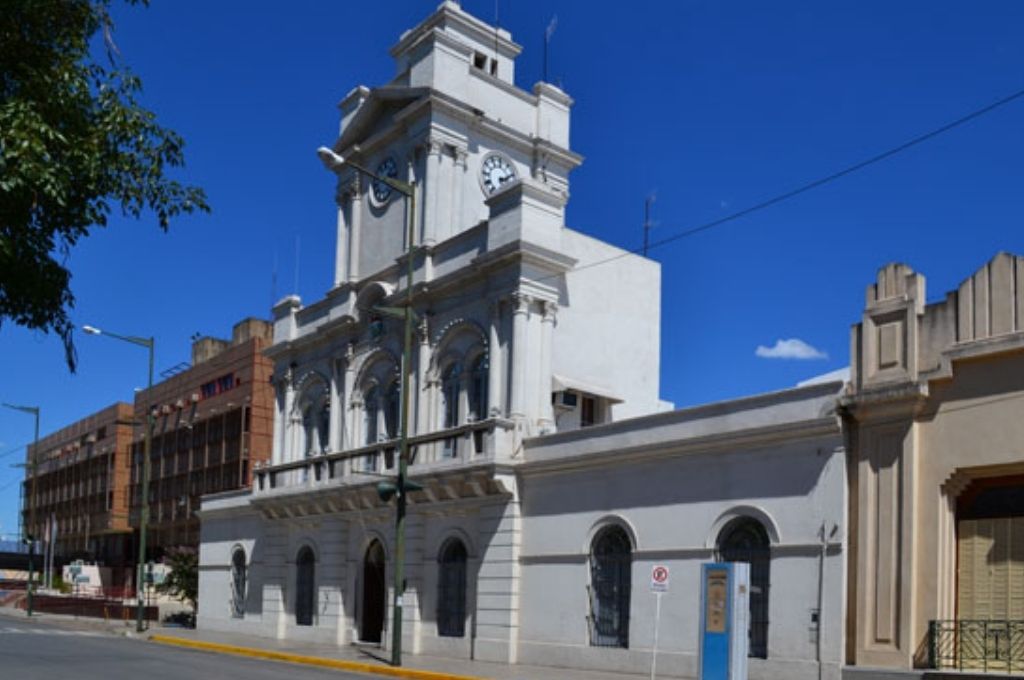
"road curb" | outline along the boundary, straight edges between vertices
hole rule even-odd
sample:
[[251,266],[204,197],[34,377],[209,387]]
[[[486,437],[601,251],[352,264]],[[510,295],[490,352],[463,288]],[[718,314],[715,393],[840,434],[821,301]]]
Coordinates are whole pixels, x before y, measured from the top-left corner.
[[384,666],[368,663],[297,654],[285,652],[231,645],[158,634],[148,637],[152,642],[220,653],[279,661],[351,671],[390,677],[407,678],[418,680],[486,680],[476,676],[470,676],[400,667]]

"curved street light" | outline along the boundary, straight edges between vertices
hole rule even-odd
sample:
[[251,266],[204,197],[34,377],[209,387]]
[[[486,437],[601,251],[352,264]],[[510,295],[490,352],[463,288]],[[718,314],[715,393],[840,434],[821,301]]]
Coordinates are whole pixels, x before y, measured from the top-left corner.
[[[141,486],[141,503],[139,521],[140,526],[139,553],[137,568],[137,613],[136,630],[140,633],[145,630],[143,589],[144,581],[144,568],[146,561],[146,546],[149,505],[148,497],[150,474],[150,459],[152,435],[154,427],[154,416],[147,406],[146,428],[144,434],[144,444]],[[129,336],[102,330],[91,325],[82,325],[80,330],[91,335],[103,335],[148,349],[149,363],[147,390],[151,390],[153,383],[155,341],[153,337]]]
[[422,487],[406,479],[409,457],[409,437],[408,428],[410,397],[409,399],[414,315],[413,308],[414,243],[415,233],[415,182],[407,182],[378,174],[338,154],[328,147],[319,147],[316,153],[327,169],[336,173],[347,166],[372,179],[387,184],[407,198],[406,225],[407,229],[406,274],[406,301],[401,311],[391,308],[380,308],[382,312],[390,314],[401,313],[404,317],[404,335],[402,369],[400,428],[400,451],[397,477],[394,484],[383,482],[378,485],[378,494],[386,502],[393,494],[396,498],[396,534],[392,639],[392,666],[401,666],[404,582],[406,497],[408,492]]
[[34,564],[36,537],[34,533],[36,526],[36,498],[37,476],[37,462],[38,452],[40,408],[36,406],[27,406],[2,403],[3,407],[29,414],[34,416],[35,421],[34,440],[27,462],[31,477],[30,505],[29,512],[29,526],[25,533],[24,539],[29,543],[29,564],[27,589],[27,616],[31,617],[33,613],[33,598]]

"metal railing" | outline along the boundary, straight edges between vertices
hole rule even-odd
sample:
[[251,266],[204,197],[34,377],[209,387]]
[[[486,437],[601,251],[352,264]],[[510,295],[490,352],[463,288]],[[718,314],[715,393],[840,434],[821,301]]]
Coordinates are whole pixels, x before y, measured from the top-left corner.
[[1003,673],[1007,674],[1024,672],[1024,620],[932,620],[929,626],[929,664],[932,668]]
[[[327,453],[276,465],[267,465],[253,469],[253,487],[256,494],[266,493],[275,490],[306,487],[343,482],[347,477],[357,481],[365,481],[365,475],[379,476],[393,474],[399,443],[397,439],[335,453]],[[415,471],[436,464],[456,464],[460,462],[476,462],[495,458],[498,452],[512,452],[513,422],[502,419],[492,418],[408,438],[411,454],[410,469]]]

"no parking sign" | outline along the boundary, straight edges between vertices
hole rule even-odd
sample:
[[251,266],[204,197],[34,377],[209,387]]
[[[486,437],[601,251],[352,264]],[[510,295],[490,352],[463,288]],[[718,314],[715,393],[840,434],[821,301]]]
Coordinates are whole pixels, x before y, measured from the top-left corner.
[[651,583],[650,588],[651,592],[659,593],[668,592],[669,588],[669,570],[667,566],[661,565],[653,565],[651,575]]

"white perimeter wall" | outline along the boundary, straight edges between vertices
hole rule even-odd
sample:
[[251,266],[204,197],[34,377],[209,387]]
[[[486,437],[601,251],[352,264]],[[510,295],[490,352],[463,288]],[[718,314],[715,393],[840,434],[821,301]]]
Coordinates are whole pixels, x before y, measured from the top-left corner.
[[[845,535],[844,459],[838,435],[767,448],[678,455],[645,462],[624,462],[572,471],[523,476],[523,535],[519,658],[520,662],[644,673],[650,670],[656,597],[649,590],[652,565],[667,564],[671,573],[670,592],[663,596],[658,665],[659,674],[696,677],[699,616],[699,576],[701,563],[712,560],[717,534],[733,515],[752,514],[773,526],[766,527],[773,538],[769,600],[768,661],[751,659],[750,677],[789,680],[818,677],[810,610],[817,607],[820,544],[817,532],[822,524],[839,526],[825,562],[823,654],[826,678],[838,678],[842,651],[844,602],[844,557],[839,545]],[[589,644],[588,611],[589,545],[597,530],[611,520],[628,526],[636,541],[633,564],[629,649],[592,648]]]

